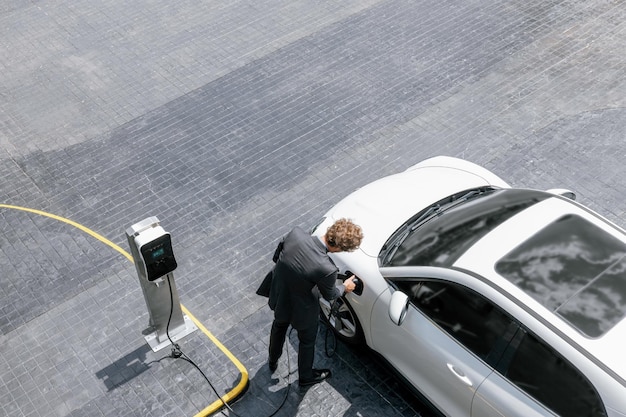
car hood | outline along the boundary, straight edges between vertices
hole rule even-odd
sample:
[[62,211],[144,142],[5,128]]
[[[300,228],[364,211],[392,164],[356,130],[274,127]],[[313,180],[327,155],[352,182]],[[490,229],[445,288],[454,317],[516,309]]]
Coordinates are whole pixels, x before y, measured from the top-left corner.
[[448,157],[438,157],[425,161],[410,168],[403,172],[380,179],[361,188],[349,195],[327,212],[325,221],[317,229],[315,234],[322,235],[333,222],[342,217],[348,218],[363,228],[364,238],[359,249],[369,256],[376,257],[391,234],[417,212],[438,201],[457,192],[481,186],[492,185],[505,188],[510,187],[504,181],[483,168],[468,162]]

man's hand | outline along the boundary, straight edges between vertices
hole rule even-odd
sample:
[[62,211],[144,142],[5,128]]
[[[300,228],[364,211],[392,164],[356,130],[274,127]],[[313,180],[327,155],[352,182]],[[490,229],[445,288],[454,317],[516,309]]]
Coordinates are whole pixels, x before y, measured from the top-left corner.
[[345,292],[348,293],[352,292],[356,287],[356,285],[354,281],[355,275],[351,275],[351,277],[347,279],[343,282],[343,284],[345,288]]

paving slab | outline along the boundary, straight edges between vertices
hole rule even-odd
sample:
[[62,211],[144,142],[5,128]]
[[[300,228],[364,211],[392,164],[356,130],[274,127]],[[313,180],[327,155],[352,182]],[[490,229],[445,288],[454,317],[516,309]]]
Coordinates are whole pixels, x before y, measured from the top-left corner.
[[207,376],[215,391],[192,364],[149,349],[143,338],[149,317],[124,233],[129,225],[156,215],[172,236],[179,267],[174,273],[181,303],[246,369],[249,389],[221,415],[268,416],[287,398],[278,416],[433,416],[369,350],[338,344],[332,357],[325,355],[326,330],[320,329],[315,363],[333,368],[332,379],[304,391],[294,383],[296,336],[290,337],[290,354],[273,377],[265,365],[271,312],[254,290],[271,264],[271,254],[278,239],[295,225],[310,227],[335,202],[360,186],[436,155],[459,156],[487,167],[515,186],[573,189],[583,202],[618,224],[625,225],[626,123],[626,5],[623,1],[583,0],[420,0],[218,1],[105,1],[11,1],[0,8],[0,210],[0,416],[197,416],[236,387],[244,376],[226,353],[201,330],[184,338],[180,346]]

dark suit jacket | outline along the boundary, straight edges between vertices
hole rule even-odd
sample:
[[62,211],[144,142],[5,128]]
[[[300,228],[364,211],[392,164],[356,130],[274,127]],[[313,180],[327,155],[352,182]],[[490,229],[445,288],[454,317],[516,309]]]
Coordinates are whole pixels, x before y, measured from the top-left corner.
[[276,320],[282,322],[288,322],[296,329],[302,329],[312,326],[317,326],[319,315],[318,293],[330,301],[342,295],[341,291],[335,285],[338,272],[337,268],[327,253],[327,249],[320,239],[312,236],[297,226],[283,240],[283,246],[274,269],[274,274],[269,299],[269,305],[274,311]]

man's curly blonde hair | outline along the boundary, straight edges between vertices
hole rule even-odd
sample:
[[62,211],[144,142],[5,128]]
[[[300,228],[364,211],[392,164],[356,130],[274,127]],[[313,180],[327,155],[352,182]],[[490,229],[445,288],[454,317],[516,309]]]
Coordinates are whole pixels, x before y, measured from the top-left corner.
[[341,250],[350,252],[356,250],[360,245],[363,238],[363,233],[361,228],[350,220],[345,218],[343,218],[338,220],[328,228],[325,237],[328,244]]

